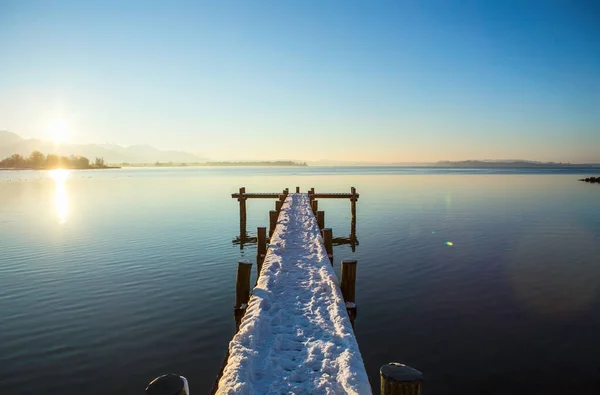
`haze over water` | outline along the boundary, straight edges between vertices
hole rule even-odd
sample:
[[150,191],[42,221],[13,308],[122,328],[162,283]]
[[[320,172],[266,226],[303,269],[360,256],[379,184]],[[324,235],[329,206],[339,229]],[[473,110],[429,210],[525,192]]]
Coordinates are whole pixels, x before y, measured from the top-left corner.
[[[360,243],[353,254],[349,246],[335,247],[335,270],[343,258],[352,257],[358,260],[356,336],[373,386],[377,388],[379,366],[390,361],[401,361],[424,371],[427,394],[466,393],[598,393],[599,385],[600,278],[600,186],[577,182],[578,174],[540,174],[539,170],[372,168],[209,168],[82,171],[53,174],[40,171],[0,172],[0,360],[0,393],[13,395],[48,393],[74,394],[141,393],[151,378],[172,370],[188,377],[192,393],[205,393],[210,389],[234,331],[233,308],[237,259],[254,259],[256,247],[231,244],[239,230],[237,202],[229,196],[243,185],[250,191],[278,191],[286,187],[341,192],[354,185],[359,191],[357,235]],[[326,224],[334,229],[334,237],[350,234],[350,202],[321,200],[319,207],[326,211]],[[272,200],[251,200],[248,204],[248,231],[268,225],[268,210],[273,208]]]

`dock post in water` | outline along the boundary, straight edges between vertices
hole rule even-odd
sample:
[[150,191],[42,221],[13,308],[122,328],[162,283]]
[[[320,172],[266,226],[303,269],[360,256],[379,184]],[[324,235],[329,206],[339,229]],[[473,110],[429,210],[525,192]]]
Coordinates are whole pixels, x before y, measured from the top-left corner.
[[353,327],[356,316],[357,310],[355,298],[356,271],[357,261],[352,259],[344,259],[341,263],[341,277],[340,288],[346,304],[346,308]]
[[243,243],[246,239],[246,197],[244,196],[245,192],[245,187],[241,187],[239,190],[239,196],[238,198],[240,214],[240,239]]
[[280,213],[281,209],[283,202],[281,200],[277,200],[276,202],[275,200],[275,209],[278,213],[279,211]]
[[333,267],[333,240],[332,229],[330,228],[323,228],[322,231],[322,235],[324,242],[326,251]]
[[266,227],[258,227],[257,230],[257,282],[259,277],[266,254],[267,247],[266,242]]
[[187,379],[183,376],[172,373],[169,373],[158,377],[149,383],[146,389],[146,395],[189,395],[189,387]]
[[325,226],[325,212],[323,211],[317,211],[317,221],[319,228],[320,229],[322,230]]
[[311,204],[313,213],[316,217],[317,214],[318,208],[318,200],[312,200],[312,202]]
[[393,362],[382,366],[380,370],[380,391],[381,395],[422,395],[422,388],[423,376],[421,372],[403,364]]
[[271,237],[273,234],[275,230],[276,225],[278,218],[279,212],[277,211],[271,210],[273,211],[269,211],[270,227],[269,233],[269,237]]
[[300,193],[300,188],[298,185],[296,188],[296,192],[297,194]]
[[249,261],[243,260],[238,262],[238,267],[236,281],[236,302],[234,308],[234,314],[236,322],[236,332],[239,330],[240,324],[248,303],[250,295],[250,277],[252,265]]

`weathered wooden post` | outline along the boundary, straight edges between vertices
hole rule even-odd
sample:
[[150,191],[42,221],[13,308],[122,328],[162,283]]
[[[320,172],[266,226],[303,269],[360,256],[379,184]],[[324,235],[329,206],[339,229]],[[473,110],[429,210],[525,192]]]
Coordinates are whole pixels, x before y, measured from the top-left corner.
[[300,188],[298,185],[296,188],[296,193],[300,193]]
[[275,230],[278,218],[279,212],[277,211],[271,210],[270,212],[269,210],[270,227],[269,236],[270,238],[273,234]]
[[325,224],[325,212],[323,211],[317,211],[317,221],[319,228],[320,229],[322,230],[324,228]]
[[315,193],[315,188],[313,187],[310,189],[310,192],[313,196]]
[[318,200],[313,200],[311,204],[312,208],[313,214],[316,216],[318,209]]
[[381,367],[380,372],[380,391],[381,395],[422,395],[422,390],[423,374],[419,371],[403,364],[392,362]]
[[239,328],[240,324],[248,303],[250,295],[250,277],[252,265],[249,261],[243,260],[238,262],[238,267],[236,281],[236,302],[234,308],[234,314],[236,322],[236,333]]
[[283,202],[281,200],[277,200],[276,202],[275,200],[275,209],[278,213],[279,211],[280,213],[281,209]]
[[166,374],[156,378],[150,382],[146,389],[146,395],[189,395],[189,387],[187,379],[185,377],[172,373]]
[[245,187],[241,187],[239,190],[239,197],[238,197],[240,213],[240,239],[243,246],[243,243],[246,239],[246,197],[244,196],[245,192]]
[[356,192],[356,188],[352,187],[351,189],[352,197],[350,198],[351,204],[351,234],[355,235],[356,231],[356,203],[358,199],[357,196]]
[[324,242],[326,251],[333,267],[333,246],[332,239],[333,241],[332,233],[332,229],[330,228],[323,228],[322,231],[322,235]]
[[353,327],[357,312],[355,297],[356,271],[357,261],[352,259],[344,259],[341,263],[341,277],[340,286],[348,314]]
[[287,198],[287,194],[284,193],[279,195],[279,199],[282,203],[285,202],[286,198]]
[[266,242],[266,227],[258,227],[257,230],[257,282],[260,274],[262,267],[266,254],[267,247]]

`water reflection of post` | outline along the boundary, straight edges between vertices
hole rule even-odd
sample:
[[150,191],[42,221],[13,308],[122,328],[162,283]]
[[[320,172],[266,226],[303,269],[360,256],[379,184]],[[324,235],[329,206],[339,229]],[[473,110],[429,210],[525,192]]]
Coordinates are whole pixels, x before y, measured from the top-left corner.
[[244,195],[245,191],[245,187],[241,187],[239,190],[240,197],[239,195],[238,199],[240,210],[240,249],[242,250],[247,237],[246,228],[246,202],[247,198]]
[[358,199],[356,196],[356,188],[352,186],[351,190],[352,196],[350,199],[351,203],[351,227],[350,242],[352,250],[352,252],[355,252],[357,238],[356,237],[356,203]]

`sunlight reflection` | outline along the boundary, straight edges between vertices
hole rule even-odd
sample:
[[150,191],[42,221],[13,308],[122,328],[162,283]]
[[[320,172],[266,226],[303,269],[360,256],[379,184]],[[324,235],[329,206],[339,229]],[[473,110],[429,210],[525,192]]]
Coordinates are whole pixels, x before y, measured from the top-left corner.
[[59,169],[54,170],[50,170],[49,173],[50,177],[54,179],[55,183],[55,206],[56,210],[59,220],[59,224],[63,224],[66,222],[66,218],[68,209],[68,198],[65,186],[65,181],[69,178],[70,172],[69,170]]

